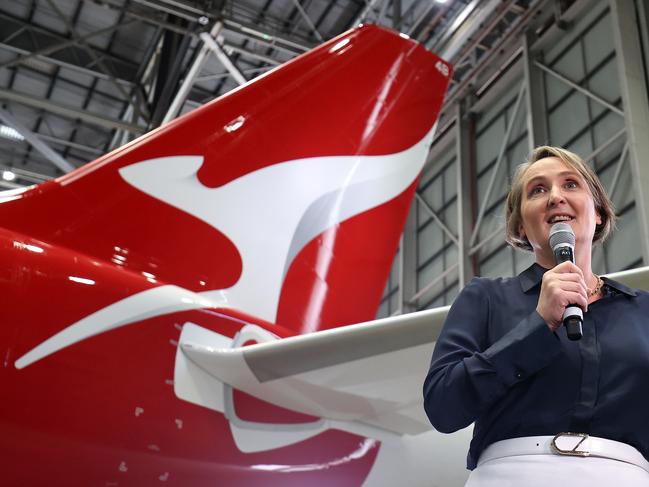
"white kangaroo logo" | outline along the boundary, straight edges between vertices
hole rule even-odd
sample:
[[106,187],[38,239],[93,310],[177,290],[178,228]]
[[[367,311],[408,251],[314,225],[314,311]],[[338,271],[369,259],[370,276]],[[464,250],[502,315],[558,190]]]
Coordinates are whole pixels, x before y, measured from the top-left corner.
[[[16,368],[22,368],[52,353],[91,336],[147,318],[183,310],[211,307],[232,307],[271,322],[275,321],[283,280],[292,260],[311,239],[347,219],[376,207],[401,194],[416,178],[424,164],[435,127],[414,146],[399,153],[377,156],[323,156],[287,161],[263,168],[240,177],[218,188],[207,188],[197,179],[197,172],[203,163],[203,156],[172,156],[146,160],[121,168],[119,172],[126,182],[143,192],[202,220],[225,235],[234,243],[242,258],[242,274],[231,288],[196,293],[171,285],[164,285],[129,296],[85,317],[40,344],[16,361]],[[330,261],[318,262],[319,270],[325,275]],[[318,303],[313,302],[313,310],[317,313]]]

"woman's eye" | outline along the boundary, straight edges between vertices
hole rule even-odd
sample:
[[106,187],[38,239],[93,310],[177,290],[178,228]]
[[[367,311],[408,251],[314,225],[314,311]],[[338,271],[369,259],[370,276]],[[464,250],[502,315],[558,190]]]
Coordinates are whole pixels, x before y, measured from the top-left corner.
[[545,188],[541,186],[536,186],[532,188],[529,193],[531,196],[543,193],[545,190]]
[[567,181],[565,185],[566,188],[573,189],[578,187],[578,184],[574,181]]

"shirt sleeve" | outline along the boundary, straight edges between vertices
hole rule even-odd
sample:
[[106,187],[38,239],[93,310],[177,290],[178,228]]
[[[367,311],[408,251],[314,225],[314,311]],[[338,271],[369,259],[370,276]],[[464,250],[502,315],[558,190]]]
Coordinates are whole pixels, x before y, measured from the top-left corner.
[[493,343],[489,343],[490,301],[486,286],[491,284],[487,279],[473,279],[460,293],[450,310],[436,344],[429,371],[424,384],[424,406],[430,422],[439,432],[450,433],[468,426],[497,401],[503,397],[511,387],[524,381],[549,364],[561,351],[560,341],[535,310],[521,320],[508,332]]

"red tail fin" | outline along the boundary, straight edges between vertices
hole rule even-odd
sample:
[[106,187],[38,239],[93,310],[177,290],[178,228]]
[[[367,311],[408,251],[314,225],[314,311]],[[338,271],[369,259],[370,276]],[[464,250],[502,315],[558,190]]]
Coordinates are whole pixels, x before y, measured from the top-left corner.
[[4,226],[43,241],[65,247],[151,278],[157,283],[173,284],[213,297],[217,294],[243,311],[303,332],[369,319],[374,316],[449,79],[449,66],[417,44],[393,32],[367,25],[343,35],[199,109],[160,128],[66,176],[18,194],[8,195],[0,206],[0,216]]

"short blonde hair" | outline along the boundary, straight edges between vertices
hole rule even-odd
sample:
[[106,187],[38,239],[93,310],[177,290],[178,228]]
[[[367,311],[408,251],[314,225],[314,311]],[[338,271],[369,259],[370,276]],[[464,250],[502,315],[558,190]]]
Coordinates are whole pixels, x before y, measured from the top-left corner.
[[599,243],[605,240],[615,226],[616,217],[613,205],[597,175],[578,155],[559,147],[549,146],[540,146],[533,151],[526,161],[517,167],[512,180],[511,188],[506,200],[506,240],[511,246],[528,251],[533,251],[530,242],[519,233],[522,225],[521,205],[523,190],[524,176],[527,171],[535,162],[548,157],[555,157],[559,159],[582,176],[586,182],[593,198],[595,209],[599,214],[603,223],[596,225],[592,243]]

